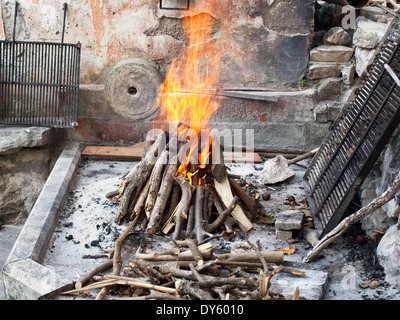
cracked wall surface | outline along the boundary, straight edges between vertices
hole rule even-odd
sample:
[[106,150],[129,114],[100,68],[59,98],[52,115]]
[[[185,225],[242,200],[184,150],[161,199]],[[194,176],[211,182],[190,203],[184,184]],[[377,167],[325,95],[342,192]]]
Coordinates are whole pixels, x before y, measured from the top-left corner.
[[[159,0],[123,0],[119,1],[103,0],[19,0],[19,5],[16,33],[17,40],[60,41],[61,36],[64,1],[68,4],[65,37],[65,42],[73,43],[82,42],[82,56],[81,79],[82,83],[104,83],[110,68],[121,60],[131,58],[141,58],[154,61],[159,67],[161,73],[164,74],[170,62],[180,55],[186,43],[185,35],[182,29],[182,20],[189,12],[182,10],[159,10]],[[213,40],[211,46],[223,52],[220,79],[220,86],[256,86],[281,87],[291,83],[295,83],[303,78],[308,61],[308,54],[314,11],[313,0],[243,0],[221,0],[211,11],[211,0],[191,0],[191,6],[196,14],[210,14],[214,17]],[[4,31],[0,29],[0,34],[10,39],[13,31],[14,6],[15,0],[1,0],[1,9]]]

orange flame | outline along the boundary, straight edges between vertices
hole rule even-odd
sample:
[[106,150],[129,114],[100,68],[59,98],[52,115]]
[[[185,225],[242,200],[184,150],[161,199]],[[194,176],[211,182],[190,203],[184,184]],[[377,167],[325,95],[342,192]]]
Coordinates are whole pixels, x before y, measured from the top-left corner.
[[181,57],[173,61],[161,86],[162,92],[160,103],[163,118],[170,122],[185,124],[178,129],[178,140],[183,141],[189,140],[185,157],[177,172],[186,176],[191,180],[195,173],[188,173],[188,165],[197,151],[197,163],[201,165],[207,163],[210,152],[211,139],[207,142],[202,141],[200,149],[198,144],[201,134],[201,129],[206,128],[208,122],[212,115],[219,107],[219,102],[214,93],[218,79],[220,55],[212,46],[211,32],[212,24],[211,15],[202,13],[195,16],[193,12],[189,12],[189,16],[183,19],[184,34],[189,34],[189,44]]

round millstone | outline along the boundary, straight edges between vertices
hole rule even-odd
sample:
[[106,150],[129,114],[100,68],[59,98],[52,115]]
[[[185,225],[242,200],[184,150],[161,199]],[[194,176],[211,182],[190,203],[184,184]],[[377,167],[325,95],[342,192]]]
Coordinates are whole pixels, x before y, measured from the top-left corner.
[[152,63],[143,59],[129,59],[121,61],[114,66],[107,78],[105,90],[106,96],[112,108],[119,114],[126,118],[133,119],[142,119],[147,117],[154,113],[158,106],[159,97],[161,90],[160,86],[162,82],[162,76]]

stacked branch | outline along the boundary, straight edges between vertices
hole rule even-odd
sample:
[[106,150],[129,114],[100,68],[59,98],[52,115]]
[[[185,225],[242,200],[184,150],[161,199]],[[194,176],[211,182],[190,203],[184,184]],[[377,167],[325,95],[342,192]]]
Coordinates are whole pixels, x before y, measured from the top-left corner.
[[214,254],[212,246],[209,242],[199,245],[196,240],[188,239],[170,242],[172,249],[155,252],[145,252],[139,247],[134,258],[124,270],[122,275],[114,273],[99,275],[104,269],[99,267],[79,280],[86,279],[84,283],[80,281],[75,284],[75,289],[64,292],[63,294],[77,294],[98,291],[107,293],[102,298],[114,300],[128,299],[133,300],[170,300],[183,299],[187,300],[270,299],[274,299],[274,294],[269,291],[269,279],[279,272],[286,272],[295,276],[304,277],[304,273],[298,270],[281,266],[284,261],[283,252],[273,251],[259,251],[256,247],[255,252],[235,252],[223,254]]
[[[212,164],[202,165],[197,165],[197,159],[190,158],[188,168],[193,175],[191,184],[188,178],[177,173],[180,163],[185,157],[190,141],[178,147],[178,142],[176,137],[171,138],[167,143],[165,134],[160,134],[143,154],[142,160],[132,168],[130,172],[122,178],[119,190],[107,195],[119,203],[119,210],[116,219],[117,224],[121,224],[124,219],[138,219],[143,221],[141,225],[149,234],[169,234],[173,232],[173,240],[194,239],[199,243],[213,236],[213,232],[222,229],[228,234],[234,233],[233,225],[238,225],[244,234],[254,228],[251,219],[257,206],[256,200],[245,193],[233,179],[228,178],[221,150],[215,142],[212,148],[215,154]],[[246,208],[250,214],[245,213]]]

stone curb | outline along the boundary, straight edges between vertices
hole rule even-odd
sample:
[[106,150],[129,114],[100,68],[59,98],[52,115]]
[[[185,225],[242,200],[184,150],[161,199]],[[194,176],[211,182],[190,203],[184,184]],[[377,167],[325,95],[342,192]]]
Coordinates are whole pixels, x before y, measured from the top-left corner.
[[63,278],[50,269],[42,265],[41,262],[58,218],[59,209],[65,200],[75,171],[81,157],[81,144],[73,142],[67,145],[58,159],[41,192],[4,265],[2,272],[6,299],[30,300],[43,299],[49,297],[64,288],[72,287],[73,283],[69,280]]

